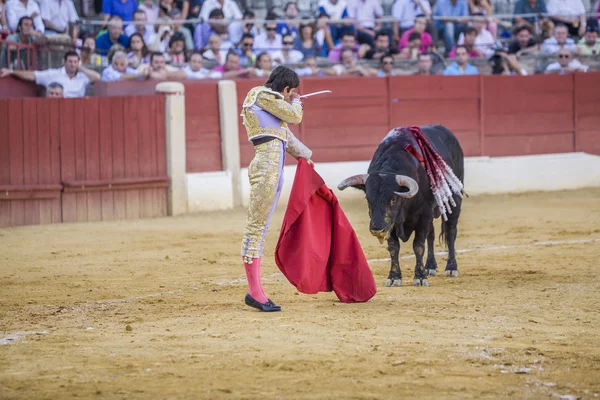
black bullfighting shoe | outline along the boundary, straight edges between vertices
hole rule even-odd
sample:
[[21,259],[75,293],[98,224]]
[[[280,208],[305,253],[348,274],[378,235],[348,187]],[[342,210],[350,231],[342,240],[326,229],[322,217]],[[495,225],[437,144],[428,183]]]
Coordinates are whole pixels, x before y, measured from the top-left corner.
[[256,300],[248,293],[247,293],[245,297],[245,304],[249,306],[257,309],[264,312],[271,312],[280,311],[281,307],[272,302],[269,298],[266,303],[261,303]]

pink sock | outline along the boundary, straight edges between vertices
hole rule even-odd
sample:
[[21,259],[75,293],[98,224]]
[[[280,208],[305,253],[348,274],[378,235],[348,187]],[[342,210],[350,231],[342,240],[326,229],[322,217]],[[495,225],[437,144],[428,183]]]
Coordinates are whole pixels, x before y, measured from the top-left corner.
[[261,303],[265,303],[269,300],[266,296],[262,287],[261,278],[261,258],[252,258],[252,264],[244,263],[245,270],[248,282],[249,289],[248,292],[254,299]]

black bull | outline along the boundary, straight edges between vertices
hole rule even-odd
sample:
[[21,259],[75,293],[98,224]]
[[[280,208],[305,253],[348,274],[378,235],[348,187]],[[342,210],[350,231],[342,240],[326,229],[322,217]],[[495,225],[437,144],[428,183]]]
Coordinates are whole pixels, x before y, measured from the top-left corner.
[[[416,259],[414,278],[414,286],[428,286],[427,275],[436,275],[437,267],[434,252],[434,235],[433,219],[440,216],[430,185],[426,170],[417,159],[403,148],[408,144],[418,148],[417,143],[410,134],[397,134],[392,130],[379,145],[368,168],[368,174],[350,177],[339,184],[338,189],[343,190],[349,186],[362,190],[366,193],[370,218],[370,232],[382,242],[387,239],[391,260],[391,267],[385,286],[402,286],[402,275],[399,262],[400,240],[406,243],[414,231],[413,249]],[[426,137],[459,179],[464,184],[464,157],[460,144],[452,132],[443,126],[421,126]],[[458,276],[458,270],[455,254],[455,242],[462,200],[458,195],[453,195],[457,207],[452,207],[447,221],[442,221],[442,236],[445,240],[449,252],[444,276]],[[427,262],[423,265],[424,247],[426,238],[428,247]]]

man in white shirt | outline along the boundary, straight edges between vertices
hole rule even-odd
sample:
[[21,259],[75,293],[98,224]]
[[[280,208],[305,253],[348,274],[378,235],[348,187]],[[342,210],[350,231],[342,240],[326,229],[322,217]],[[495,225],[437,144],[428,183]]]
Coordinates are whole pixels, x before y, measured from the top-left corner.
[[190,57],[187,65],[182,68],[182,71],[187,75],[188,79],[220,79],[224,76],[219,72],[213,72],[203,66],[203,58],[202,54],[198,51],[193,51]]
[[381,27],[381,23],[379,20],[383,15],[383,11],[380,0],[351,0],[348,5],[348,14],[350,18],[355,20],[355,29],[357,33],[357,38],[360,43],[366,43],[373,47],[375,34]]
[[145,44],[150,48],[154,48],[157,37],[153,26],[147,23],[147,16],[144,10],[139,9],[134,12],[133,17],[134,23],[128,24],[124,31],[126,35],[130,37],[135,33],[141,34],[144,39]]
[[[494,54],[495,48],[495,41],[492,34],[486,29],[483,27],[487,24],[483,15],[484,14],[474,14],[474,17],[472,21],[472,26],[477,32],[474,44],[478,51],[482,54],[487,58],[491,58]],[[461,33],[458,40],[457,44],[464,44],[464,35],[465,34]]]
[[239,7],[235,1],[229,0],[206,0],[203,4],[200,13],[199,17],[205,21],[207,21],[210,13],[213,9],[217,8],[222,10],[224,15],[224,19],[229,20],[242,20],[243,15]]
[[44,0],[40,2],[41,17],[45,26],[45,34],[69,34],[69,25],[73,23],[73,31],[71,36],[73,39],[77,39],[79,30],[77,25],[75,23],[80,20],[72,0]]
[[577,36],[583,36],[585,32],[586,26],[585,8],[583,2],[580,0],[549,0],[547,3],[547,11],[551,19],[557,24],[565,24],[568,28],[569,34]]
[[575,42],[572,38],[568,37],[568,28],[564,24],[560,24],[554,27],[554,33],[553,37],[547,39],[543,42],[541,46],[541,50],[545,53],[550,55],[555,54],[564,47],[571,52],[576,50],[576,46]]
[[283,46],[281,50],[277,50],[271,54],[273,61],[277,64],[298,64],[303,60],[304,56],[302,52],[293,49],[294,43],[294,38],[291,33],[287,33],[282,36],[282,42]]
[[[281,35],[276,33],[277,25],[276,23],[268,23],[270,22],[264,24],[264,31],[255,37],[254,44],[254,50],[258,53],[262,52],[266,52],[270,53],[279,50],[283,47]],[[273,16],[267,16],[267,20],[273,18]]]
[[41,12],[39,7],[35,0],[9,0],[5,5],[7,23],[9,30],[13,32],[16,31],[17,26],[20,19],[25,16],[33,18],[35,30],[44,33],[45,31],[45,27],[41,16]]
[[87,68],[80,64],[80,59],[78,54],[73,51],[68,51],[65,56],[64,66],[59,69],[50,69],[42,71],[13,71],[9,69],[4,69],[0,70],[0,79],[11,75],[23,80],[34,81],[38,84],[46,87],[54,82],[58,83],[64,87],[64,98],[85,97],[88,84],[100,81],[100,75],[95,71]]
[[587,72],[589,68],[588,66],[582,64],[577,60],[573,58],[571,51],[565,48],[563,48],[557,53],[558,61],[550,64],[546,67],[545,74],[566,74],[576,72]]
[[396,0],[392,7],[391,14],[396,20],[394,23],[394,36],[398,38],[401,36],[400,32],[403,32],[413,27],[415,20],[418,15],[423,15],[428,18],[431,16],[432,10],[429,0]]
[[148,70],[139,72],[128,66],[126,52],[118,51],[113,55],[112,64],[103,70],[101,81],[108,82],[130,80],[135,80],[144,77],[148,74]]

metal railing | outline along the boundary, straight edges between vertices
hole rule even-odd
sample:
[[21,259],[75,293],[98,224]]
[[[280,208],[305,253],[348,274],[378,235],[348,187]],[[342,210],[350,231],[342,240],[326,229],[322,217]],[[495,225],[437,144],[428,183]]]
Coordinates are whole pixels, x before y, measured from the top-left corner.
[[7,67],[16,70],[33,70],[37,69],[38,65],[37,53],[40,48],[47,44],[44,42],[28,44],[4,40],[0,39],[0,67]]

